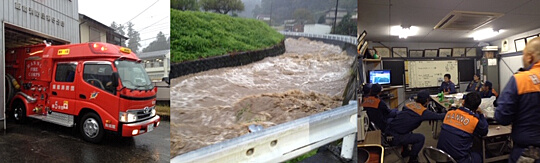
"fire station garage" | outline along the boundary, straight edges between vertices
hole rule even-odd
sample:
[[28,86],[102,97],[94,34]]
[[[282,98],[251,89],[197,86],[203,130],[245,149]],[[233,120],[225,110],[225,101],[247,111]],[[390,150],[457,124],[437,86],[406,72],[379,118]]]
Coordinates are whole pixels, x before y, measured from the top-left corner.
[[9,99],[15,94],[13,81],[14,77],[5,74],[9,71],[10,67],[6,67],[6,54],[10,51],[7,49],[41,43],[45,40],[53,45],[60,44],[79,43],[79,29],[78,0],[56,0],[52,1],[48,0],[4,0],[0,2],[0,61],[1,73],[0,88],[4,93],[0,94],[0,130],[6,129],[6,119],[9,117],[4,113],[9,104]]

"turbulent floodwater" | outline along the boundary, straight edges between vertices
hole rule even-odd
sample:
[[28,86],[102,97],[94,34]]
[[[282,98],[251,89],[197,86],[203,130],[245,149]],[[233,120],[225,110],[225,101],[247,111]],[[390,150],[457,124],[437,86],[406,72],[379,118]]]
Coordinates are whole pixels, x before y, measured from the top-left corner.
[[248,65],[217,69],[180,77],[172,80],[171,95],[171,157],[248,133],[247,125],[256,124],[268,127],[334,108],[341,105],[342,95],[350,73],[350,66],[354,57],[348,56],[340,47],[306,39],[289,39],[285,41],[286,51],[283,55],[266,58]]

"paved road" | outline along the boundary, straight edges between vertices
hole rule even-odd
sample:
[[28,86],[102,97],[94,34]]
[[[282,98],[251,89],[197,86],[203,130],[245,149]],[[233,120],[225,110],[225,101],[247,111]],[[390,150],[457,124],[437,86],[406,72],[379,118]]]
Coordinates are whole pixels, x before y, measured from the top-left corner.
[[159,126],[154,131],[132,138],[123,138],[107,135],[103,142],[99,144],[94,144],[86,142],[81,138],[80,134],[71,128],[64,127],[44,122],[37,121],[33,121],[23,125],[16,124],[8,121],[6,134],[0,133],[0,162],[130,162],[169,162],[170,158],[170,123],[167,121],[162,121]]

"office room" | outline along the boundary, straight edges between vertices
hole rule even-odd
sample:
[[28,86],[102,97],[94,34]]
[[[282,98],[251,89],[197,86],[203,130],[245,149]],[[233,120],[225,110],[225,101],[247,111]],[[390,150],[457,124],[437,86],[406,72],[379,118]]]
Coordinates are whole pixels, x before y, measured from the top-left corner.
[[538,154],[540,143],[540,137],[538,133],[540,122],[534,120],[535,115],[540,115],[535,109],[540,108],[539,95],[537,60],[540,60],[540,39],[534,39],[540,35],[540,1],[524,0],[446,0],[442,1],[422,0],[407,1],[385,0],[358,0],[358,71],[363,85],[359,91],[358,101],[363,104],[358,113],[358,160],[376,160],[384,162],[516,162],[525,161],[540,162]]

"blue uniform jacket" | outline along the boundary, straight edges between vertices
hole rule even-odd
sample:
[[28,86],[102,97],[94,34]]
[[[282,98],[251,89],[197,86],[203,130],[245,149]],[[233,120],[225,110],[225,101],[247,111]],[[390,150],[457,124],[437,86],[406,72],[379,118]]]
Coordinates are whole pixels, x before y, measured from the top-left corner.
[[387,121],[389,118],[393,118],[398,113],[397,109],[391,109],[383,102],[378,98],[378,97],[374,96],[363,97],[363,101],[362,105],[366,111],[370,121],[373,122],[383,133],[385,130],[387,125]]
[[540,115],[540,62],[537,62],[527,71],[520,72],[512,76],[502,92],[501,93],[498,100],[498,106],[495,112],[495,118],[497,122],[503,125],[508,125],[512,124],[512,131],[511,135],[514,142],[518,147],[526,147],[530,145],[540,147],[540,119],[539,121]]
[[441,127],[442,128],[437,145],[437,148],[442,150],[449,154],[458,162],[469,162],[473,161],[469,159],[469,155],[473,142],[473,136],[483,136],[487,135],[488,131],[488,124],[485,118],[482,114],[475,113],[468,109],[463,107],[447,112],[446,116]]
[[442,83],[439,89],[439,92],[448,92],[450,94],[457,93],[455,89],[455,85],[454,83],[450,81],[451,82],[442,82]]
[[480,82],[475,82],[474,80],[472,81],[471,81],[467,87],[466,92],[480,91],[481,86],[482,88],[482,83]]
[[412,102],[404,106],[402,111],[398,113],[394,119],[390,121],[387,127],[387,133],[393,135],[397,134],[401,135],[411,133],[412,131],[420,126],[422,121],[429,120],[442,120],[446,114],[442,113],[439,114],[432,112],[428,110],[423,106],[420,103]]

